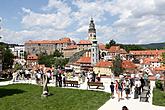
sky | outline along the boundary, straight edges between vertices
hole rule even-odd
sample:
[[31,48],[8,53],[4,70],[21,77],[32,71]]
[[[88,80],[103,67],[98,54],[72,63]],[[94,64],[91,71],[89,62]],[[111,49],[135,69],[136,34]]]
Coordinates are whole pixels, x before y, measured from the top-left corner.
[[0,0],[0,27],[1,27],[0,31],[1,41],[8,43],[24,44],[25,41],[32,40],[54,40],[65,37],[69,37],[77,42],[83,39],[87,39],[88,34],[88,30],[89,24],[91,17],[93,18],[96,26],[96,36],[99,43],[106,43],[112,39],[118,43],[129,44],[141,44],[161,42],[165,42],[165,0]]

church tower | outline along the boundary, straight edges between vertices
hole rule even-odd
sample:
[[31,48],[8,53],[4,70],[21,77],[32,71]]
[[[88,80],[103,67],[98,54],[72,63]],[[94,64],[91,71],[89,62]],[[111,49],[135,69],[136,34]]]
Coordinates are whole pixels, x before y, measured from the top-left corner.
[[89,36],[88,34],[88,40],[90,40],[92,44],[91,49],[91,62],[92,66],[96,65],[96,64],[99,60],[99,50],[96,38],[96,31],[94,22],[92,18],[91,19],[89,26],[88,32]]
[[93,19],[94,18],[91,18],[88,31],[88,40],[92,42],[93,39],[96,39],[96,32],[95,25]]

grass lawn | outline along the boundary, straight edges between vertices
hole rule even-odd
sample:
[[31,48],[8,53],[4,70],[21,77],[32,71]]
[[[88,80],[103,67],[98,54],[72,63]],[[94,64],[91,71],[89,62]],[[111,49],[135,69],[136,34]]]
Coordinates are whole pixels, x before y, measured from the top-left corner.
[[153,93],[153,97],[152,101],[153,99],[153,104],[156,105],[161,106],[165,106],[165,92],[164,91],[160,91],[159,89],[154,88]]
[[16,85],[0,86],[0,110],[96,110],[101,106],[109,99],[110,95],[109,93],[95,91],[91,91],[74,89],[57,88],[53,87],[49,87],[49,90],[52,95],[46,98],[41,98],[42,87],[36,85],[20,84],[14,84]]

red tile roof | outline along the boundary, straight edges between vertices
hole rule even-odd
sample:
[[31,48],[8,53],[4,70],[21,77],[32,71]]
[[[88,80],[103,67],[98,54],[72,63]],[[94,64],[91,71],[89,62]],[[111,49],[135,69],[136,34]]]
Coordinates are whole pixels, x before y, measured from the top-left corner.
[[64,50],[68,50],[77,49],[77,45],[70,45],[65,48],[64,49]]
[[120,51],[120,46],[111,46],[108,51],[112,53],[115,53]]
[[71,43],[71,39],[69,38],[62,38],[58,40],[62,43]]
[[107,49],[106,49],[104,44],[99,44],[99,49],[104,50],[109,50]]
[[121,49],[120,48],[119,53],[123,54],[127,54],[126,50],[125,49]]
[[165,71],[165,66],[161,66],[161,67],[154,68],[155,71]]
[[96,66],[97,67],[112,67],[113,63],[109,61],[101,61],[97,63]]
[[157,58],[144,58],[143,60],[143,64],[151,64],[153,62],[159,62],[159,59]]
[[38,56],[34,55],[30,54],[32,55],[28,55],[27,58],[27,60],[37,60],[38,58]]
[[79,63],[84,63],[87,64],[85,63],[90,64],[91,62],[91,57],[80,57],[80,59],[76,62]]
[[132,62],[128,60],[124,60],[123,62],[122,60],[122,67],[125,69],[134,69],[138,67]]
[[78,44],[79,45],[85,45],[86,44],[91,45],[92,43],[88,40],[80,40]]
[[141,50],[139,51],[131,51],[128,53],[135,55],[160,55],[165,52],[165,50]]
[[114,53],[127,54],[126,50],[122,48],[119,47],[121,46],[112,46],[108,49],[107,49],[110,53]]
[[30,40],[24,43],[27,44],[54,44],[67,43],[71,43],[71,42],[70,38],[61,38],[63,39],[55,40]]

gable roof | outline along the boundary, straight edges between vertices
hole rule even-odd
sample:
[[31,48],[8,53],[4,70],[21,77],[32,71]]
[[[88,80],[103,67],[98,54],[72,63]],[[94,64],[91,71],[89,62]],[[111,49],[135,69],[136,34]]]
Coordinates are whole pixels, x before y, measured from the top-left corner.
[[88,63],[86,64],[91,64],[91,57],[80,57],[80,59],[76,62],[79,63],[86,63],[84,64]]
[[165,71],[165,66],[160,66],[162,67],[157,67],[153,69],[156,71]]
[[104,50],[109,50],[107,49],[106,49],[104,44],[100,43],[99,45],[99,49]]
[[120,46],[111,46],[108,51],[112,53],[115,53],[120,51]]
[[143,64],[151,64],[153,62],[159,62],[159,59],[157,58],[144,58],[143,61],[142,65]]
[[122,48],[119,47],[121,46],[112,46],[107,50],[111,53],[114,53],[127,54],[126,50]]
[[78,44],[79,45],[85,45],[85,44],[89,45],[93,44],[88,40],[80,40]]
[[102,61],[104,60],[100,61],[97,63],[96,62],[96,67],[112,67],[113,63],[109,61]]
[[27,44],[54,44],[67,43],[71,43],[71,42],[70,38],[62,38],[58,40],[30,40],[24,43]]
[[131,51],[128,53],[135,55],[160,55],[165,52],[165,50],[139,50],[137,51]]
[[125,69],[134,69],[138,67],[132,62],[128,60],[123,60],[122,63],[122,67]]

